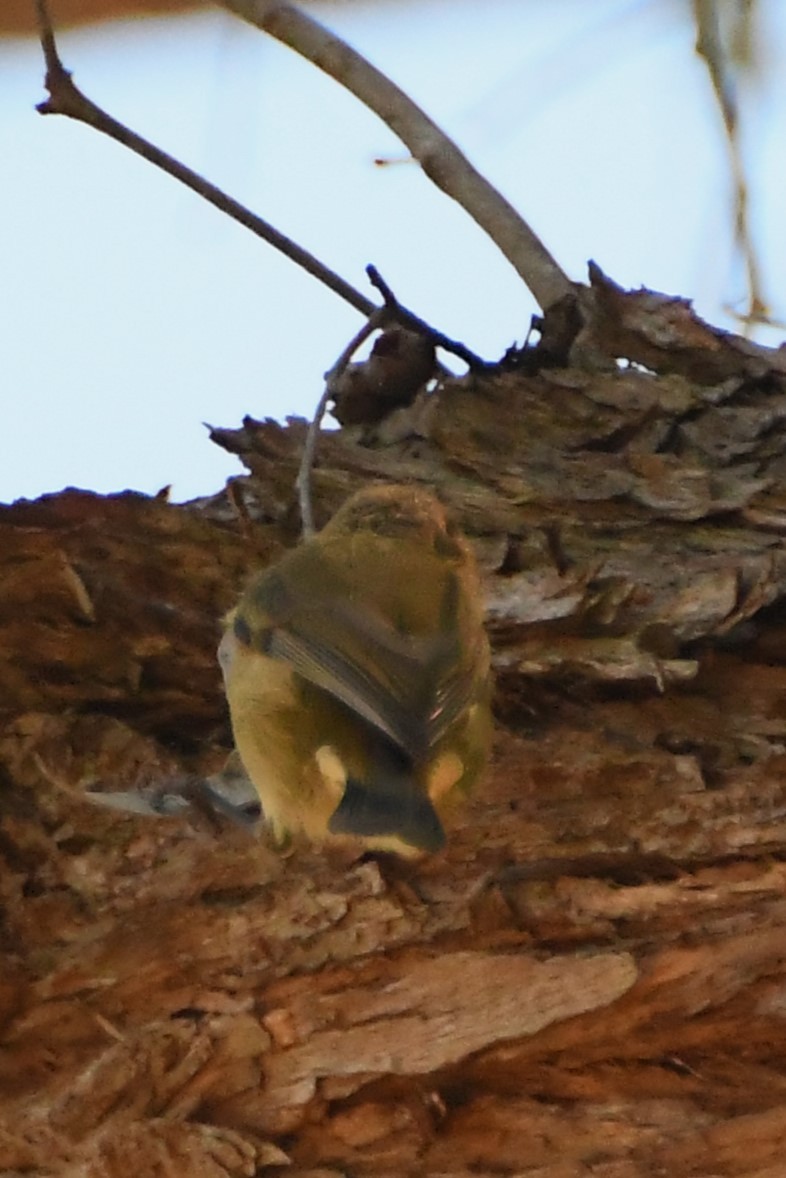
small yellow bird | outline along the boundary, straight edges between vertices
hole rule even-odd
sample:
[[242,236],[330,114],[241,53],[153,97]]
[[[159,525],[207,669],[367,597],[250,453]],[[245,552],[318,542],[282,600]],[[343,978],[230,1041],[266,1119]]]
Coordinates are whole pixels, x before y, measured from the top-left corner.
[[484,629],[480,582],[470,548],[433,495],[413,486],[375,486],[352,495],[323,530],[253,579],[236,609],[228,615],[219,651],[237,750],[259,795],[264,815],[279,842],[300,830],[314,842],[351,838],[365,846],[409,856],[440,849],[446,840],[440,814],[448,797],[469,789],[484,767],[491,735],[489,646]]

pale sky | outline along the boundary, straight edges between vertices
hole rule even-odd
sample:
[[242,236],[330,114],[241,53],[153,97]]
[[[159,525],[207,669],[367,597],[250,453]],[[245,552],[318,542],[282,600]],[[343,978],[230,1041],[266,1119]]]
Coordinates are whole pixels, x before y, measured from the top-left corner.
[[[217,491],[241,465],[210,443],[202,423],[233,427],[243,418],[310,414],[322,391],[322,376],[362,321],[356,313],[274,251],[147,164],[85,127],[33,111],[42,96],[40,52],[32,41],[0,42],[0,273],[5,302],[0,327],[0,383],[5,427],[0,434],[0,502],[75,486],[106,492],[131,488],[153,493],[170,482],[178,499]],[[590,257],[618,282],[693,297],[703,316],[729,327],[722,305],[744,294],[733,264],[728,174],[719,118],[704,69],[696,57],[684,0],[421,0],[378,0],[372,5],[321,4],[314,12],[408,90],[525,216],[573,278],[583,278]],[[121,23],[60,37],[61,56],[83,90],[106,109],[243,201],[369,294],[363,268],[373,261],[405,304],[490,360],[524,337],[535,306],[525,287],[481,231],[412,164],[377,169],[373,158],[403,154],[393,135],[337,85],[285,48],[217,9],[175,20]],[[761,7],[770,72],[743,97],[753,225],[773,314],[786,317],[786,163],[786,5],[770,0]],[[757,337],[776,344],[783,332]]]

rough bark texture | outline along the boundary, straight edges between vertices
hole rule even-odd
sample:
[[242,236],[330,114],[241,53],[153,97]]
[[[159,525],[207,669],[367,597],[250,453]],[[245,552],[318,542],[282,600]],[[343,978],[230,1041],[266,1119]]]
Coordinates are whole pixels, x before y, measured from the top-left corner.
[[[148,17],[204,7],[200,0],[57,0],[55,16],[61,28],[132,17]],[[35,36],[37,31],[34,0],[4,0],[0,10],[0,36]]]
[[463,522],[484,567],[497,675],[498,738],[487,784],[457,818],[446,854],[405,870],[296,845],[287,855],[199,817],[149,820],[97,808],[83,799],[86,787],[141,788],[217,768],[229,744],[228,724],[214,657],[218,620],[252,569],[297,539],[293,484],[305,427],[252,421],[213,436],[244,459],[251,474],[214,499],[180,507],[130,494],[104,498],[77,491],[0,509],[0,835],[3,953],[0,962],[0,1171],[44,1176],[249,1175],[525,1175],[529,1178],[782,1177],[786,1144],[786,641],[785,358],[706,328],[683,303],[646,292],[625,295],[594,270],[592,288],[579,293],[579,333],[546,323],[542,347],[509,357],[502,369],[447,383],[378,423],[325,436],[314,476],[321,520],[365,479],[416,480],[438,488]]

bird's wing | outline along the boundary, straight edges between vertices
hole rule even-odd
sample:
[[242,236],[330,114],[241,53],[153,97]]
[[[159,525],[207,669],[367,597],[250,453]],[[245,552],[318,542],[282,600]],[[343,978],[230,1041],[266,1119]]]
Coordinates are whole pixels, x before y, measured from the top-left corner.
[[407,757],[418,759],[441,738],[466,705],[474,689],[472,676],[462,664],[459,638],[454,626],[457,591],[456,577],[449,577],[443,608],[445,623],[432,637],[403,633],[370,608],[350,599],[301,601],[279,579],[271,576],[271,583],[263,582],[258,589],[258,603],[264,610],[268,625],[263,636],[254,636],[266,655],[285,661],[304,679],[340,701],[394,743]]

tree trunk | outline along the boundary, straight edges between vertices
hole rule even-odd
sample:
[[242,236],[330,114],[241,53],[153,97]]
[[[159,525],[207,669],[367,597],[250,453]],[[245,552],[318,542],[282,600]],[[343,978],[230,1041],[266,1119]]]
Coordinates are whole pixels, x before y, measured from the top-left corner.
[[368,479],[424,482],[448,500],[476,548],[485,576],[496,673],[497,741],[486,784],[456,818],[446,853],[407,868],[296,844],[287,854],[197,814],[158,820],[120,814],[84,800],[88,786],[138,790],[216,769],[230,742],[215,653],[219,621],[249,574],[297,539],[294,484],[305,425],[250,421],[213,438],[242,457],[250,472],[212,499],[181,506],[128,493],[106,498],[74,491],[0,509],[0,662],[3,948],[0,970],[0,1169],[39,1175],[226,1177],[284,1167],[287,1175],[507,1175],[630,1178],[664,1174],[781,1177],[786,1140],[786,788],[786,691],[784,438],[786,434],[786,359],[700,324],[684,303],[643,292],[625,295],[594,270],[580,332],[558,367],[545,346],[509,357],[501,369],[446,382],[378,423],[323,435],[314,477],[318,523]]

